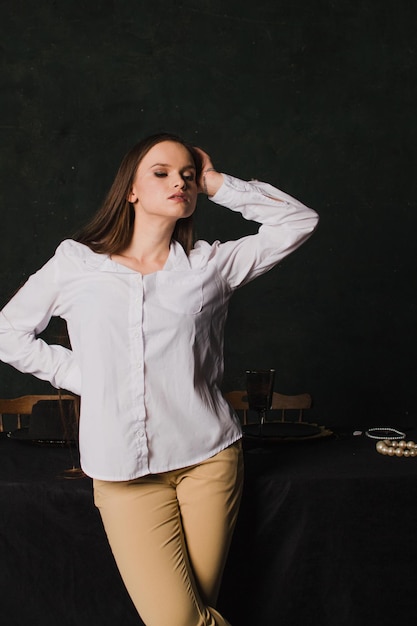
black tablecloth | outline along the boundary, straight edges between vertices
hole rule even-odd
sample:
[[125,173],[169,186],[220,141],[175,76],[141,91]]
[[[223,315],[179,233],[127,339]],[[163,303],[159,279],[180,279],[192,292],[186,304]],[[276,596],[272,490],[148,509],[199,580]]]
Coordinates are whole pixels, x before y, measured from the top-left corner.
[[[242,506],[222,586],[219,607],[234,626],[360,626],[398,624],[403,620],[413,621],[416,615],[417,511],[417,459],[387,458],[375,453],[375,442],[364,437],[338,436],[314,441],[277,443],[267,447],[252,447],[245,450],[245,485]],[[122,584],[105,537],[100,518],[92,502],[92,488],[90,479],[69,480],[62,477],[62,472],[73,465],[74,450],[37,446],[12,440],[0,435],[0,557],[1,623],[10,626],[44,625],[49,626],[142,626]],[[408,433],[408,438],[417,438],[417,433]]]

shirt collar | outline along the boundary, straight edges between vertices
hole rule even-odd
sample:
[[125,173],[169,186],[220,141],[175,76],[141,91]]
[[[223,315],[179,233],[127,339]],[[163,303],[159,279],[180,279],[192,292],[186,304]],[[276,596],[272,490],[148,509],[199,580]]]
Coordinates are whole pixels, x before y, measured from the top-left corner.
[[[138,273],[124,265],[117,263],[110,258],[111,255],[95,253],[89,250],[90,254],[89,253],[85,259],[86,266],[93,270],[104,272],[120,273],[125,274],[132,274]],[[172,241],[170,247],[170,251],[164,267],[161,271],[181,271],[190,269],[189,259],[183,247],[176,241]]]

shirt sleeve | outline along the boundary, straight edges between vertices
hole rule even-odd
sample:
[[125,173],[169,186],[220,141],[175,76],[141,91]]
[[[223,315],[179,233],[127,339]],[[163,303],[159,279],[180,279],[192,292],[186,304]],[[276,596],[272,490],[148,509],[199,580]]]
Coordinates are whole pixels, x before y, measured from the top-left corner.
[[269,270],[286,256],[298,248],[312,234],[318,223],[317,213],[286,193],[269,184],[256,181],[244,181],[223,173],[224,182],[220,189],[210,199],[214,202],[242,214],[244,218],[261,224],[257,234],[244,237],[235,241],[229,241],[224,243],[216,242],[213,245],[220,273],[231,289],[236,289]]
[[54,387],[63,389],[79,394],[81,385],[79,368],[76,364],[72,350],[60,345],[49,345],[43,340],[37,337],[47,326],[52,316],[57,315],[59,292],[57,255],[54,255],[41,269],[31,276],[4,308],[0,313],[0,359],[22,372],[31,374],[43,380],[49,381]]

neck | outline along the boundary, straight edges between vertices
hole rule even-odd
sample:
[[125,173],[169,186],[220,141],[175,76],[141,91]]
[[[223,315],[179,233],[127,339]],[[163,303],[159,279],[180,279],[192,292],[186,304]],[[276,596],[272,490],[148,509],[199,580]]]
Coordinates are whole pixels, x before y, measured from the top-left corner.
[[111,256],[114,260],[124,264],[144,274],[150,273],[162,269],[166,261],[169,254],[171,240],[174,227],[172,220],[156,220],[138,219],[138,215],[136,214],[132,238],[128,247],[119,254]]
[[162,225],[158,225],[153,223],[149,225],[143,224],[137,224],[135,220],[134,228],[131,241],[128,247],[124,253],[129,254],[138,258],[155,258],[169,251],[170,244],[173,231],[173,225],[169,224],[161,228]]

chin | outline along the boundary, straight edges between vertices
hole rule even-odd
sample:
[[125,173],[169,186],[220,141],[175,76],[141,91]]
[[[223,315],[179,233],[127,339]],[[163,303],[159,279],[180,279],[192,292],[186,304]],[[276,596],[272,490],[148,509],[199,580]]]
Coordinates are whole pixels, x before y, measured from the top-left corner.
[[178,219],[184,219],[190,217],[194,214],[195,210],[195,206],[191,208],[186,209],[180,213],[182,214],[180,215],[178,215]]

